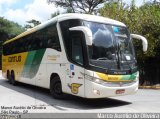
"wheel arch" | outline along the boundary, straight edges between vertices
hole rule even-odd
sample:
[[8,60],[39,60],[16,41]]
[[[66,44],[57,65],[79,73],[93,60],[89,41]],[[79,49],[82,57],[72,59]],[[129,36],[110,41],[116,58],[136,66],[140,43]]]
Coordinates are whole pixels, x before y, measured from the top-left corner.
[[14,70],[11,70],[11,75],[13,73],[14,75]]
[[[51,84],[51,80],[54,80],[54,77],[59,77],[61,83],[61,79],[60,76],[56,73],[52,73],[50,77],[50,82]],[[62,83],[61,84],[62,86]]]
[[51,73],[49,79],[49,83],[48,81],[49,85],[48,84],[50,90],[50,85],[52,80],[54,80],[54,77],[59,77],[62,88],[62,91],[65,92],[66,92],[65,80],[62,79],[64,79],[63,76],[62,76],[57,72],[53,72],[55,73]]
[[[59,99],[63,99],[67,97],[68,96],[64,93],[62,80],[60,76],[56,73],[52,73],[50,77],[50,87],[49,88],[51,93],[53,97]],[[61,89],[60,93],[61,91],[60,95],[55,93],[54,92],[53,87],[56,87],[55,85],[53,86],[53,84],[57,84],[57,82],[60,82],[61,87],[60,85]],[[55,88],[55,89],[56,89],[57,88]]]

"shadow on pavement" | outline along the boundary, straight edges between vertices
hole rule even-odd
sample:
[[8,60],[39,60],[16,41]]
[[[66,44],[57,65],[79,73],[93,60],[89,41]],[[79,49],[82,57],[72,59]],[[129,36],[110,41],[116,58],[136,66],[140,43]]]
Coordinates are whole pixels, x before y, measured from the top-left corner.
[[[8,83],[8,81],[4,80],[0,80],[0,85],[4,87],[15,91],[26,95],[46,103],[46,104],[51,106],[57,109],[58,110],[67,110],[64,108],[79,109],[87,110],[92,109],[98,109],[109,108],[123,106],[131,104],[131,102],[129,102],[113,99],[109,98],[97,99],[87,99],[74,96],[70,95],[69,96],[67,99],[63,100],[59,100],[52,98],[48,89],[46,89],[30,85],[22,83],[19,83],[18,86],[14,86]],[[42,105],[44,105],[43,103]]]

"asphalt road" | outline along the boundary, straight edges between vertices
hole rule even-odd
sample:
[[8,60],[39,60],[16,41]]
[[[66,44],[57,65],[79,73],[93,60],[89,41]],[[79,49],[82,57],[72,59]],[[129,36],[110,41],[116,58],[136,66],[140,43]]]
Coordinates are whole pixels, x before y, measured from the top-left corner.
[[160,90],[142,89],[139,90],[136,94],[132,95],[122,96],[110,98],[100,99],[85,99],[73,96],[65,100],[57,100],[52,98],[48,90],[41,88],[40,88],[25,84],[20,84],[17,86],[13,86],[6,81],[3,77],[0,77],[0,112],[4,114],[9,112],[10,111],[15,111],[20,110],[18,111],[23,112],[28,111],[26,113],[60,113],[104,113],[146,113],[151,112],[156,113],[160,113]]

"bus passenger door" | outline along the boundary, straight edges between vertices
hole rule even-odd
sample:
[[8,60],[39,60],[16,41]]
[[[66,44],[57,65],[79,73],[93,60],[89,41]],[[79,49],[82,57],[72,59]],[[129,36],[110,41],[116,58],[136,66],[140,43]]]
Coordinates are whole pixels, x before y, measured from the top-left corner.
[[70,92],[71,94],[80,96],[84,97],[84,74],[83,76],[84,72],[84,63],[83,46],[83,37],[84,39],[83,35],[82,37],[83,33],[79,31],[75,31],[73,32],[72,30],[70,37],[70,45],[71,43],[70,51],[72,51],[68,54],[70,54],[70,59],[72,63],[70,63],[68,67],[69,69],[69,80],[68,87],[70,88]]

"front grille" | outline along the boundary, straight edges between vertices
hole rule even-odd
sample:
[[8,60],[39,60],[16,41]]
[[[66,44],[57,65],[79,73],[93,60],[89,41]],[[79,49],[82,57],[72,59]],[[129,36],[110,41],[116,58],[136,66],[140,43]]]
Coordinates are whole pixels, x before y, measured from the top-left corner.
[[123,87],[132,85],[137,82],[135,81],[131,81],[133,82],[104,82],[102,85],[110,87]]

